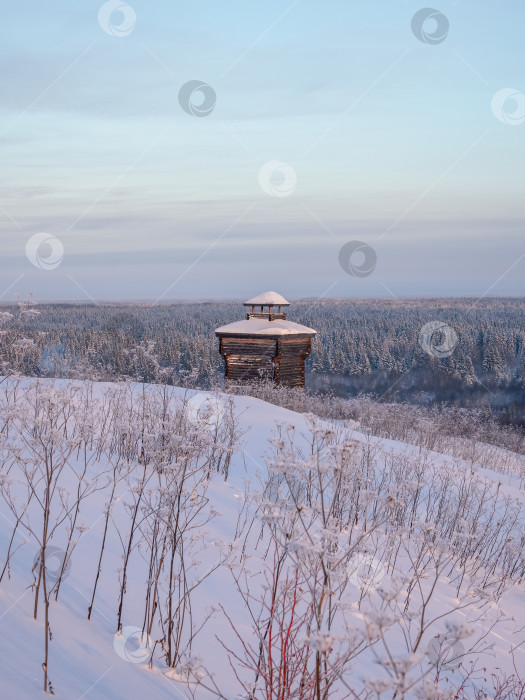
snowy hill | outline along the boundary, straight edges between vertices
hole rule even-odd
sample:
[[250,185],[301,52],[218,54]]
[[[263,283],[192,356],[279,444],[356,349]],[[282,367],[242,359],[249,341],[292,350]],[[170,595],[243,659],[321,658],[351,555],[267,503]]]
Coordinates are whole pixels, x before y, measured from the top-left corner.
[[200,393],[167,387],[18,379],[9,379],[0,384],[0,623],[0,697],[23,699],[43,696],[47,640],[47,689],[59,698],[98,700],[153,698],[376,698],[517,698],[517,672],[525,663],[524,500],[520,476],[485,468],[483,462],[469,463],[395,441],[365,436],[356,424],[325,422],[247,397]]

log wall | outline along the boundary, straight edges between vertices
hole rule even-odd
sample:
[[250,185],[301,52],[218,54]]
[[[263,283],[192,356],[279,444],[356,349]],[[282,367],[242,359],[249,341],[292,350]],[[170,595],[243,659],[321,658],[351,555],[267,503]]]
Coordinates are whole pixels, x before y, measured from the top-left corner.
[[304,387],[305,383],[305,362],[311,350],[311,338],[291,338],[283,338],[278,341],[278,352],[275,360],[276,366],[276,374],[275,379],[277,384],[293,387]]
[[225,374],[226,378],[234,381],[255,380],[262,378],[273,380],[277,384],[294,387],[304,387],[305,381],[305,362],[311,350],[311,338],[286,337],[277,339],[266,338],[222,337],[220,341],[220,352],[225,356]]

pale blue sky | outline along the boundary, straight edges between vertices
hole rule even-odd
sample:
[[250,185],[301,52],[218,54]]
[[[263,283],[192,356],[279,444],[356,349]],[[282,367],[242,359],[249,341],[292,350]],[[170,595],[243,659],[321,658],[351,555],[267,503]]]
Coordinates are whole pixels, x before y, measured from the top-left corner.
[[[450,0],[434,6],[449,18],[449,35],[438,46],[421,43],[411,31],[411,19],[424,4],[410,0],[265,2],[132,0],[137,22],[127,37],[112,37],[97,22],[101,1],[19,0],[3,7],[0,45],[0,136],[2,187],[0,197],[0,294],[3,302],[32,290],[37,299],[158,299],[208,297],[248,297],[270,288],[289,296],[368,296],[522,294],[525,275],[525,123],[513,127],[498,120],[490,108],[494,94],[505,87],[525,93],[524,3]],[[377,252],[377,266],[367,278],[350,277],[338,265],[338,250],[351,239],[366,242]],[[214,88],[218,103],[210,116],[198,119],[185,113],[178,103],[179,88],[190,80],[202,80]],[[25,253],[26,242],[37,232],[46,232],[62,241],[65,257],[55,270],[41,270],[30,264]],[[289,197],[275,198],[262,191],[257,178],[262,164],[276,159],[292,166],[298,182]]]

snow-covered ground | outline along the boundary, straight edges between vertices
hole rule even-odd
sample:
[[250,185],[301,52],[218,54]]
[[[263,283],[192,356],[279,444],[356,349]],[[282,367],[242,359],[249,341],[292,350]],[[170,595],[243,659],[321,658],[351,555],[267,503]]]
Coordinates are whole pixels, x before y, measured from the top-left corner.
[[[171,388],[169,405],[183,407],[188,422],[168,424],[170,445],[179,456],[169,467],[175,469],[190,445],[196,450],[194,479],[185,483],[188,586],[196,583],[181,631],[182,660],[171,669],[166,663],[167,561],[170,549],[165,550],[167,482],[151,466],[166,447],[158,442],[163,403],[161,389],[97,384],[21,380],[14,389],[11,380],[0,385],[2,433],[0,471],[0,574],[11,551],[0,586],[0,698],[26,699],[42,696],[45,629],[42,589],[36,621],[33,616],[43,520],[38,498],[45,497],[41,468],[50,444],[66,462],[53,494],[56,512],[65,514],[48,541],[47,586],[55,584],[62,563],[64,569],[57,602],[53,591],[49,607],[49,678],[56,697],[80,700],[213,697],[212,685],[222,698],[248,697],[236,676],[250,685],[255,679],[243,643],[259,650],[255,628],[263,629],[269,614],[265,607],[255,625],[246,603],[258,610],[274,580],[276,556],[284,555],[284,572],[299,571],[300,586],[294,588],[292,575],[280,600],[284,622],[297,631],[297,648],[332,664],[334,683],[326,697],[393,697],[395,682],[402,689],[396,697],[475,697],[475,688],[487,688],[488,697],[514,697],[494,692],[493,674],[510,676],[525,665],[525,590],[522,583],[525,496],[512,476],[394,441],[364,436],[356,425],[331,425],[249,397],[232,398]],[[332,571],[329,594],[334,600],[318,621],[308,616],[324,590],[316,578],[327,561]],[[76,519],[70,560],[62,560],[79,484],[86,491]],[[109,503],[111,509],[92,618],[86,619],[94,587]],[[130,449],[128,461],[116,458],[127,438],[153,456],[148,465]],[[345,465],[343,504],[330,502],[333,477]],[[116,634],[123,565],[130,548],[120,634]],[[314,687],[296,695],[265,694],[261,678],[254,698],[317,697]],[[317,498],[319,482],[330,484],[324,498],[333,509],[327,521]],[[158,607],[151,606],[151,571],[160,565]],[[62,401],[62,419],[46,427],[46,401],[54,408]],[[129,545],[133,512],[143,474],[148,473],[137,512],[136,531]],[[461,552],[484,550],[488,558],[482,567]],[[151,647],[144,648],[140,631],[151,616]],[[63,434],[64,424],[83,424],[78,436]],[[350,523],[342,523],[353,498],[359,501]],[[299,600],[293,621],[288,605],[296,594]],[[190,651],[187,642],[190,628],[197,631]],[[440,537],[430,539],[434,517]],[[97,453],[97,441],[106,430],[106,441]],[[154,505],[162,502],[160,519],[155,519]],[[147,395],[157,396],[144,412]],[[322,524],[339,522],[332,533]],[[117,469],[118,475],[113,500],[110,494]],[[109,443],[118,432],[121,446]],[[453,503],[461,515],[453,522]],[[319,480],[308,492],[311,475]],[[472,518],[465,518],[462,508],[470,508]],[[109,428],[118,406],[119,420]],[[29,426],[37,422],[39,439]],[[64,418],[72,404],[75,415]],[[224,468],[230,447],[231,464]],[[65,455],[75,438],[75,450]],[[416,504],[410,516],[407,503]]]

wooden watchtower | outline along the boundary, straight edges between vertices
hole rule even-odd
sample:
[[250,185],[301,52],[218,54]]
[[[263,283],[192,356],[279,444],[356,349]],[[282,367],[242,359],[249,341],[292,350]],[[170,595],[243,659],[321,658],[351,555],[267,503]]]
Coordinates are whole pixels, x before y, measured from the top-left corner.
[[305,387],[305,361],[311,351],[311,340],[316,334],[315,330],[287,320],[283,310],[290,305],[281,295],[274,292],[266,292],[243,303],[248,309],[246,319],[220,327],[215,332],[220,341],[219,349],[225,360],[225,379],[236,381],[271,380],[278,385],[293,387]]

